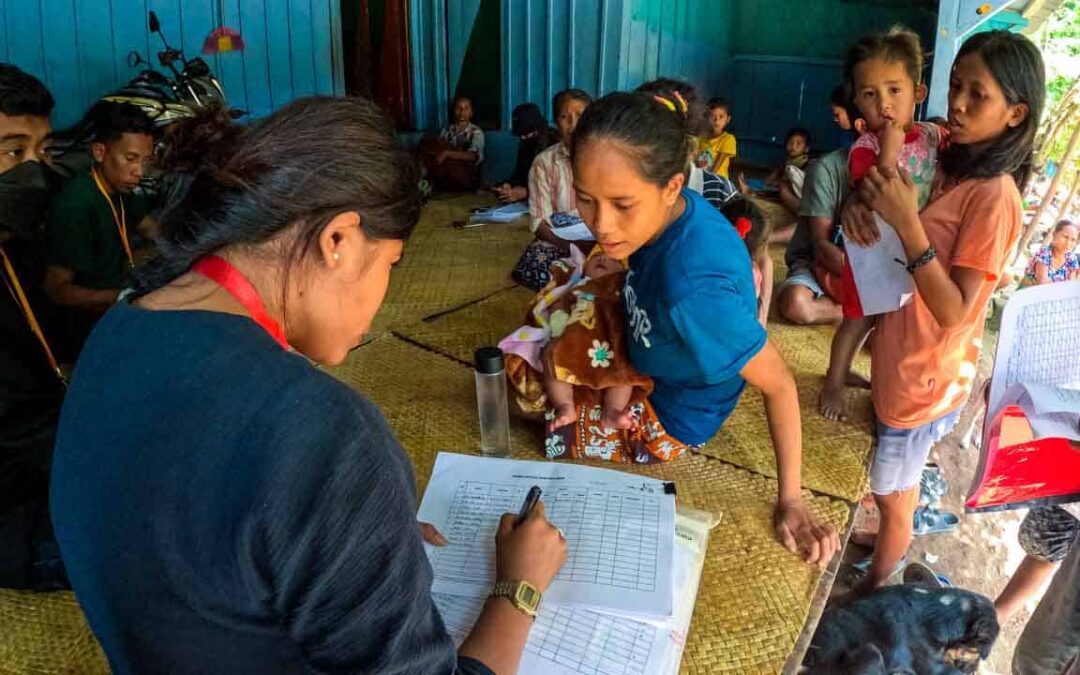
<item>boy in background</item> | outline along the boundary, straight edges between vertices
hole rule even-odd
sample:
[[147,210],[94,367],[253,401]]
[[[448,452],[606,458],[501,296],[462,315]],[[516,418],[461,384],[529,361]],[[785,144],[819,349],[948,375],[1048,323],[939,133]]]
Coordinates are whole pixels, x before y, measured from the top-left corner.
[[731,159],[737,155],[737,145],[735,135],[725,130],[731,120],[731,104],[725,99],[717,97],[709,100],[707,104],[708,116],[711,127],[711,136],[698,137],[698,153],[695,163],[698,167],[711,172],[724,178],[728,178]]

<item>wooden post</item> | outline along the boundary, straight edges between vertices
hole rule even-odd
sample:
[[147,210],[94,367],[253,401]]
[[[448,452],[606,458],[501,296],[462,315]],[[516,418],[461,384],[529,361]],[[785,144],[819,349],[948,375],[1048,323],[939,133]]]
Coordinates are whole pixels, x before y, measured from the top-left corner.
[[1078,187],[1080,187],[1080,180],[1075,172],[1074,174],[1072,186],[1065,201],[1063,203],[1059,212],[1056,222],[1067,218],[1072,204],[1077,193]]
[[[1070,208],[1080,186],[1080,173],[1074,173],[1072,185],[1069,192],[1060,209],[1055,223],[1067,218]],[[1044,238],[1044,245],[1049,244],[1053,237],[1053,228],[1050,228]]]
[[1076,105],[1073,99],[1080,84],[1080,76],[1072,82],[1071,86],[1062,97],[1052,114],[1048,117],[1045,132],[1036,140],[1036,154],[1040,164],[1044,158],[1045,153],[1049,152],[1058,134],[1072,116]]
[[1061,168],[1054,176],[1047,191],[1040,204],[1030,224],[1026,227],[1017,251],[1019,255],[1027,252],[1027,248],[1042,217],[1052,201],[1064,172],[1064,167],[1068,166],[1072,160],[1080,137],[1080,122],[1074,126],[1067,148],[1059,164]]

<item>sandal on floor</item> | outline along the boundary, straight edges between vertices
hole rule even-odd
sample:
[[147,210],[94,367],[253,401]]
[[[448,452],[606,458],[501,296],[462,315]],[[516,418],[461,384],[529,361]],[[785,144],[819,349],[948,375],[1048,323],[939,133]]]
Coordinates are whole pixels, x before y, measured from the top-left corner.
[[916,584],[930,586],[936,588],[952,587],[951,581],[943,575],[939,575],[931,568],[927,565],[920,562],[914,562],[904,567],[903,578],[904,584]]
[[958,527],[959,517],[955,514],[928,508],[917,508],[913,518],[913,535],[919,536],[936,533],[946,533],[954,531]]
[[948,484],[946,480],[943,476],[939,467],[935,464],[928,464],[921,474],[920,481],[920,490],[919,501],[920,505],[932,507],[936,507],[941,499],[948,491]]
[[[851,565],[851,566],[857,573],[857,578],[865,577],[868,573],[873,561],[873,556],[869,556],[859,562]],[[906,564],[906,558],[902,558],[896,565],[893,571],[889,576],[891,577],[905,568]]]

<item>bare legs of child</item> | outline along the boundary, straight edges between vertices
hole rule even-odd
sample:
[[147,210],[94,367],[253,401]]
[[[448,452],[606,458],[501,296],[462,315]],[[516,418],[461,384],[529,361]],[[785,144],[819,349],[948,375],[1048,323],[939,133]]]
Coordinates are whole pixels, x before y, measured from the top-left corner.
[[869,592],[882,585],[896,570],[898,564],[904,556],[912,540],[914,512],[918,501],[919,485],[917,484],[911,488],[886,495],[873,495],[880,513],[880,527],[876,540],[871,566],[867,575],[853,590],[857,595]]
[[1003,624],[1013,615],[1022,608],[1027,600],[1033,597],[1050,581],[1060,563],[1037,558],[1031,555],[1026,555],[995,602],[995,608],[998,616],[999,624]]
[[844,391],[846,386],[869,388],[869,383],[864,377],[852,372],[851,367],[855,356],[867,338],[873,326],[873,317],[864,317],[856,319],[844,319],[835,334],[831,346],[830,362],[819,398],[819,410],[826,419],[845,421],[846,417],[844,398]]
[[[548,431],[552,432],[575,421],[576,415],[576,407],[574,399],[573,385],[555,378],[551,368],[546,368],[544,375],[544,383],[549,402],[554,409],[554,418],[548,422]],[[633,386],[616,386],[603,389],[603,414],[600,421],[603,426],[610,429],[631,429],[637,424],[628,409],[633,390]]]
[[554,410],[554,418],[548,422],[548,433],[574,422],[576,415],[576,409],[573,392],[573,384],[556,379],[549,360],[545,365],[543,377],[545,390],[549,403]]
[[603,412],[600,423],[606,428],[627,430],[636,427],[636,421],[628,409],[633,390],[633,386],[616,386],[603,389]]

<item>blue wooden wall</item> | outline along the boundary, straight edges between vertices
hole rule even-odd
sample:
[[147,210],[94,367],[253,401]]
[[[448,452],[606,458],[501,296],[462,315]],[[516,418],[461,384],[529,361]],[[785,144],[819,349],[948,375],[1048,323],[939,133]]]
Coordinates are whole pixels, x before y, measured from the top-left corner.
[[53,125],[61,126],[74,122],[93,101],[129,80],[138,72],[126,66],[128,52],[136,51],[156,65],[155,53],[161,49],[160,41],[147,30],[147,11],[156,11],[168,41],[191,57],[199,55],[204,38],[221,23],[241,31],[246,44],[245,51],[203,57],[221,80],[231,106],[261,116],[298,97],[315,94],[340,94],[344,92],[340,37],[340,0],[222,0],[223,17],[217,17],[218,0],[0,0],[0,61],[11,62],[43,79],[58,101]]
[[[513,107],[526,101],[538,104],[551,118],[550,101],[555,93],[569,87],[581,88],[596,97],[617,89],[628,89],[657,76],[683,77],[695,83],[704,97],[723,92],[730,77],[730,28],[734,3],[724,0],[500,0],[501,27],[499,36],[502,58],[502,128],[508,130]],[[448,122],[448,99],[456,88],[480,0],[414,0],[410,17],[415,120],[418,129],[434,130]],[[495,181],[509,171],[516,143],[505,131],[488,132],[487,177]]]
[[[503,126],[508,126],[512,107],[523,102],[535,102],[548,112],[552,95],[568,87],[582,88],[597,97],[613,90],[630,88],[661,75],[683,77],[696,83],[706,95],[720,92],[730,75],[728,63],[733,4],[727,1],[693,2],[686,0],[501,0],[501,34],[491,38],[502,40]],[[480,0],[414,0],[410,16],[416,125],[422,129],[439,128],[447,123],[448,97],[455,90]]]

